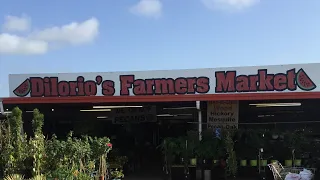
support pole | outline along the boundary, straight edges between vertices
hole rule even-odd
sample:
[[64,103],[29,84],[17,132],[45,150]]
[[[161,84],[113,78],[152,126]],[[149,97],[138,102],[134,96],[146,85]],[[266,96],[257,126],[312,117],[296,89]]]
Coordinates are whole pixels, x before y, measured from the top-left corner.
[[196,101],[196,107],[198,114],[198,126],[199,138],[200,142],[202,138],[202,114],[200,105],[200,101]]
[[4,107],[3,106],[2,99],[0,99],[0,111],[3,116],[4,114]]

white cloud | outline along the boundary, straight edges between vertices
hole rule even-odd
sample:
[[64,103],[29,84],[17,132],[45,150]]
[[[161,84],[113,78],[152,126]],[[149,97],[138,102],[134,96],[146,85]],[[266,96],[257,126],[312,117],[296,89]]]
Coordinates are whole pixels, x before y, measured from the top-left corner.
[[75,22],[59,27],[57,26],[37,31],[31,34],[30,37],[34,39],[41,40],[51,43],[58,43],[75,45],[80,44],[91,42],[95,39],[98,34],[99,23],[97,19],[93,18],[92,18],[80,23],[76,22]]
[[162,12],[162,2],[161,4],[160,0],[140,0],[138,3],[130,8],[130,12],[137,15],[153,18],[158,18],[161,16]]
[[34,31],[32,31],[24,36],[20,36],[16,34],[0,33],[0,54],[12,54],[34,55],[43,54],[54,48],[59,47],[65,46],[80,45],[84,44],[89,43],[95,40],[99,32],[99,21],[95,18],[91,18],[87,20],[82,22],[74,22],[64,25],[51,27]]
[[203,4],[208,8],[213,10],[217,10],[234,11],[239,11],[253,6],[259,2],[261,0],[202,0]]
[[43,54],[47,52],[48,50],[48,43],[44,41],[41,41],[29,39],[10,34],[4,33],[0,35],[0,54],[19,54],[26,55],[39,54]]
[[7,16],[5,17],[5,21],[3,25],[3,28],[8,31],[21,31],[19,32],[28,31],[30,28],[31,24],[31,20],[28,16],[24,15],[20,16],[22,17],[12,16]]

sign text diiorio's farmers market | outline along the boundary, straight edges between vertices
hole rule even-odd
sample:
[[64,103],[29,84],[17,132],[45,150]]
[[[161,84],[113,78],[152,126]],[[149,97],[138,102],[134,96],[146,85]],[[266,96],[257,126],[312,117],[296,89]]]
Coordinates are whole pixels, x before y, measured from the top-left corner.
[[288,91],[310,91],[316,89],[317,87],[312,78],[316,77],[314,71],[308,71],[308,66],[304,65],[304,68],[299,68],[292,65],[276,67],[272,66],[269,68],[254,67],[242,68],[238,70],[226,70],[224,71],[212,69],[165,71],[155,71],[137,72],[129,74],[113,73],[103,73],[97,74],[93,73],[75,74],[27,75],[9,75],[11,96],[23,97],[25,96],[36,97],[97,96],[127,96],[134,95],[138,96],[153,95],[199,94],[230,93],[253,92]]

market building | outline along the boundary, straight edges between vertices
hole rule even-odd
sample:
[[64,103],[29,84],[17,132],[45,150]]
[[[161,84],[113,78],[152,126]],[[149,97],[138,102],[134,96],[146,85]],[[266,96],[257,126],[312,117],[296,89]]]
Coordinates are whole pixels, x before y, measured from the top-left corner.
[[[178,70],[121,72],[75,73],[43,74],[15,74],[9,75],[9,85],[10,97],[1,98],[1,110],[2,114],[8,113],[13,107],[18,106],[25,112],[24,117],[31,120],[32,116],[30,112],[36,107],[45,114],[46,120],[44,131],[49,134],[54,133],[63,134],[71,130],[78,134],[87,133],[95,135],[107,135],[119,139],[123,138],[129,141],[129,137],[120,135],[130,132],[130,137],[141,137],[141,141],[150,143],[157,146],[163,137],[173,136],[191,129],[201,131],[207,128],[224,128],[228,129],[264,127],[269,128],[304,128],[316,135],[320,132],[319,120],[320,114],[318,106],[320,102],[320,79],[319,74],[320,64],[293,64],[291,65],[257,66],[245,67],[217,68]],[[31,130],[31,126],[26,123],[27,127]],[[130,128],[125,124],[131,124]]]

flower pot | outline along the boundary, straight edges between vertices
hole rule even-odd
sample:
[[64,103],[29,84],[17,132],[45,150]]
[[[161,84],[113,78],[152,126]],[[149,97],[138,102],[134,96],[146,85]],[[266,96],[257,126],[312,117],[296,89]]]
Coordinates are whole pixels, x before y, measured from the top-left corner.
[[250,166],[255,167],[257,166],[257,160],[250,160]]
[[294,161],[294,165],[297,166],[301,166],[301,159],[297,159]]
[[99,180],[104,180],[104,176],[99,176]]
[[196,169],[196,180],[201,180],[203,175],[202,170],[200,169]]
[[204,180],[211,180],[211,170],[204,170]]
[[271,160],[271,163],[273,163],[277,162],[277,160]]
[[247,166],[247,160],[240,160],[240,166],[244,167]]
[[285,166],[292,166],[293,165],[293,161],[291,160],[285,160]]
[[267,164],[267,160],[261,160],[260,162],[261,164],[259,165],[263,166],[267,166],[268,162]]
[[192,158],[191,160],[190,158],[190,165],[195,166],[197,165],[197,159],[196,158]]

